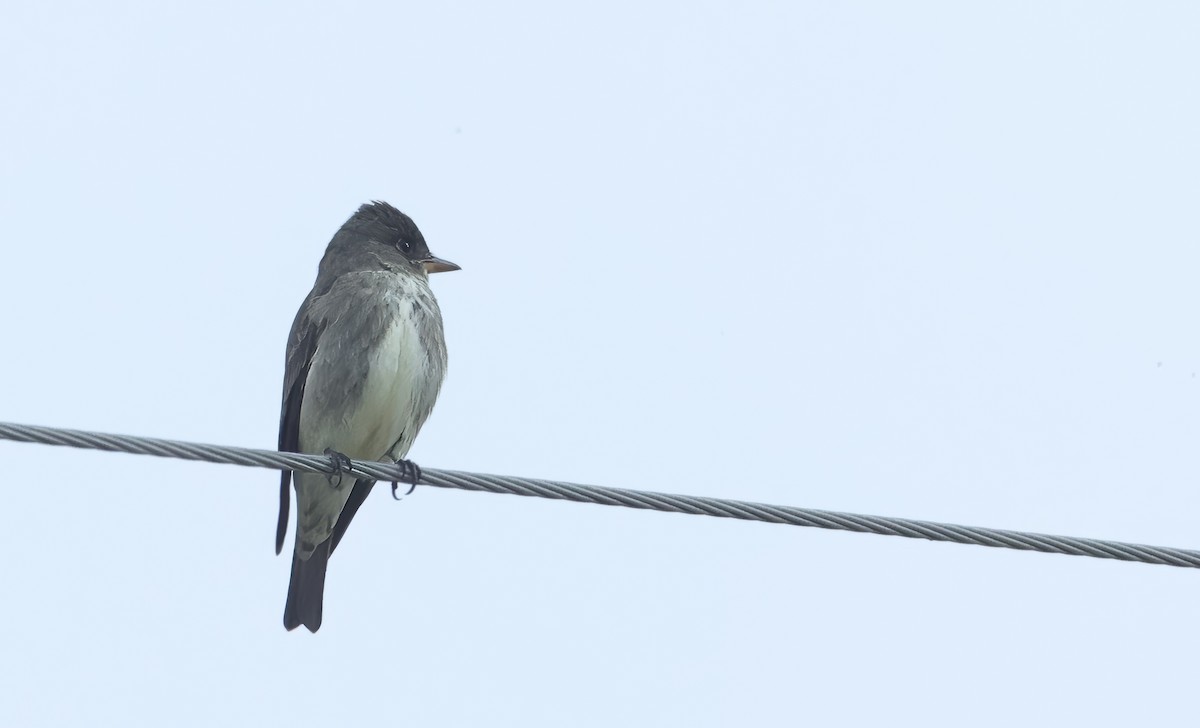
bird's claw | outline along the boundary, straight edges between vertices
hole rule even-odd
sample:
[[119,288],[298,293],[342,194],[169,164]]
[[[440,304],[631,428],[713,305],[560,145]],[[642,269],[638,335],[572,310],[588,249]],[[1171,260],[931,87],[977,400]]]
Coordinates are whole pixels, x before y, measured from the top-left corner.
[[[410,460],[397,460],[393,463],[402,470],[402,474],[408,476],[410,486],[404,495],[405,497],[411,494],[422,477],[422,472],[420,467],[415,463]],[[399,481],[392,481],[392,497],[396,500],[401,500],[402,496],[397,496],[398,486]]]
[[342,481],[342,476],[343,472],[348,471],[352,466],[351,459],[346,455],[331,448],[325,448],[324,455],[330,458],[332,465],[332,471],[327,477],[331,486],[335,489],[340,488]]

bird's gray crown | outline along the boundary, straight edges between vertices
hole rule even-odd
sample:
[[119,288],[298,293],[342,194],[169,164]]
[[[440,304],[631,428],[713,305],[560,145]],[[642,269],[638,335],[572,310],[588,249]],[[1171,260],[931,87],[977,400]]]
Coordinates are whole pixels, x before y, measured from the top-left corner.
[[[347,221],[340,232],[358,232],[361,237],[376,242],[394,246],[407,242],[409,247],[407,252],[412,253],[422,252],[427,257],[428,249],[423,236],[411,218],[393,206],[383,201],[372,201],[361,206]],[[408,254],[409,259],[416,259],[421,256]]]
[[361,206],[342,226],[330,241],[321,265],[321,272],[328,277],[352,270],[375,269],[412,269],[413,273],[420,270],[419,262],[431,257],[426,241],[411,218],[388,203],[381,201],[373,201]]

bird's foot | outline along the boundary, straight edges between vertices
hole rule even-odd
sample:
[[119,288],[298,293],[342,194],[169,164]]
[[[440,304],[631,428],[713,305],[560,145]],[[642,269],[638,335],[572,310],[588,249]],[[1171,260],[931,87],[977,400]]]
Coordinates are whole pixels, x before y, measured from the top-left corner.
[[[403,475],[407,477],[410,487],[403,496],[411,495],[422,476],[421,468],[411,460],[395,460],[394,464],[401,469]],[[399,481],[392,481],[392,495],[395,500],[401,500],[401,496],[397,496],[398,485]]]
[[327,477],[330,484],[334,489],[340,488],[342,481],[342,475],[352,467],[351,459],[346,455],[327,447],[324,451],[324,455],[330,458],[332,465],[332,471]]

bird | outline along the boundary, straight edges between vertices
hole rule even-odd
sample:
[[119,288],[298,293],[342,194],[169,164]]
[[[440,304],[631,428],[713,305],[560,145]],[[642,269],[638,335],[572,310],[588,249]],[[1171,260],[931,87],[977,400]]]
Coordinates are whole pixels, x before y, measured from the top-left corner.
[[275,554],[281,554],[288,529],[291,484],[294,479],[297,517],[289,587],[283,621],[289,632],[302,624],[314,634],[321,626],[325,577],[329,558],[375,483],[364,478],[342,484],[341,471],[351,458],[409,465],[416,481],[420,470],[404,459],[434,406],[447,369],[447,355],[440,309],[429,284],[429,274],[459,270],[460,266],[432,255],[414,220],[386,202],[374,201],[361,205],[333,236],[320,262],[315,283],[296,314],[287,342],[278,449],[287,452],[324,453],[332,458],[335,475],[282,471]]

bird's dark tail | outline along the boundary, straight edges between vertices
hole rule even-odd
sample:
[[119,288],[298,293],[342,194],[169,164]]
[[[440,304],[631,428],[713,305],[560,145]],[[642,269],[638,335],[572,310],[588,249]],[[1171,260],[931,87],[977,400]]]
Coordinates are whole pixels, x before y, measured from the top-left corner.
[[284,627],[290,631],[302,624],[314,633],[321,627],[322,617],[324,583],[332,539],[328,539],[320,544],[307,560],[302,560],[297,553],[293,554],[292,569],[284,616]]

